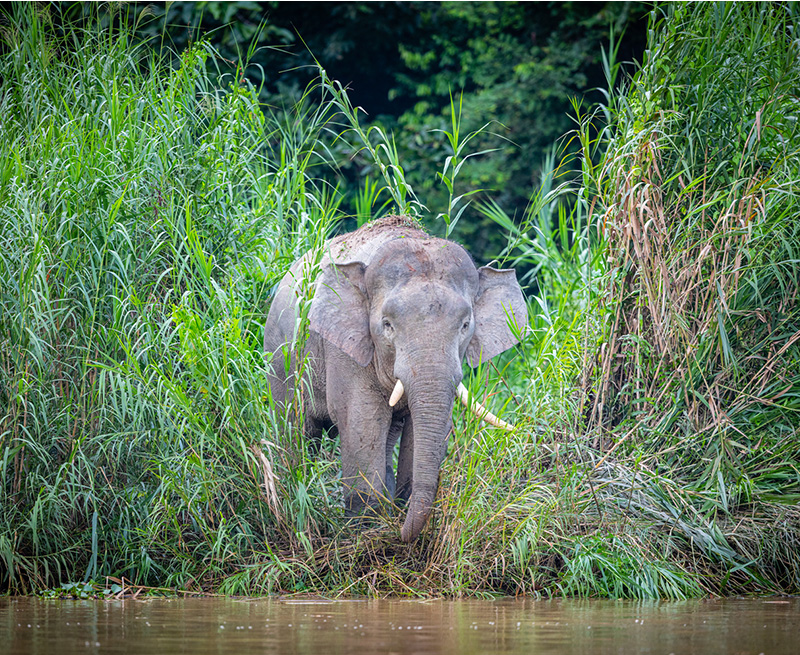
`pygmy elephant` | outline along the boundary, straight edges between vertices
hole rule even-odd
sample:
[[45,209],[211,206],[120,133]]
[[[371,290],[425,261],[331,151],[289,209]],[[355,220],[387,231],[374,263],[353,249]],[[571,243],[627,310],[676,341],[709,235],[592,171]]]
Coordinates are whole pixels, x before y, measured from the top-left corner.
[[[455,395],[461,386],[463,358],[473,367],[513,346],[527,323],[527,308],[514,271],[483,267],[477,270],[466,250],[452,242],[429,236],[407,217],[389,216],[326,242],[308,315],[310,332],[305,351],[311,371],[309,390],[304,394],[305,434],[317,440],[324,430],[334,426],[339,431],[346,513],[352,516],[377,507],[385,500],[409,501],[401,536],[406,543],[415,540],[428,519],[437,490],[440,465],[445,455]],[[286,367],[280,354],[292,346],[301,314],[304,285],[308,285],[314,265],[312,252],[295,263],[279,285],[265,325],[264,350],[274,354],[271,387],[275,401],[282,404],[291,391],[296,355]],[[396,477],[392,460],[394,445],[401,438]]]

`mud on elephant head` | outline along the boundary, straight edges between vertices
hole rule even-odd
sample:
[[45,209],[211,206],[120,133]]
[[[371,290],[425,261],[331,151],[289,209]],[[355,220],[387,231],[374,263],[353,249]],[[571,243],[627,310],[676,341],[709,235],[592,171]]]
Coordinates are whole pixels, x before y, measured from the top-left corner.
[[[461,386],[463,358],[473,367],[513,346],[527,324],[527,308],[514,271],[484,267],[477,269],[464,249],[453,242],[430,237],[404,217],[388,217],[328,242],[309,315],[311,335],[306,345],[312,370],[312,396],[306,403],[306,434],[317,439],[324,428],[336,426],[341,438],[342,476],[347,514],[354,515],[378,508],[384,500],[408,501],[408,510],[401,534],[403,541],[415,540],[428,519],[437,491],[440,465],[445,454],[455,396]],[[298,310],[295,289],[309,263],[299,260],[283,280],[271,308],[265,330],[265,349],[276,352],[290,340]],[[281,373],[272,379],[273,394],[279,402],[285,398],[289,378]],[[398,437],[401,441],[396,474],[393,465],[393,453]]]

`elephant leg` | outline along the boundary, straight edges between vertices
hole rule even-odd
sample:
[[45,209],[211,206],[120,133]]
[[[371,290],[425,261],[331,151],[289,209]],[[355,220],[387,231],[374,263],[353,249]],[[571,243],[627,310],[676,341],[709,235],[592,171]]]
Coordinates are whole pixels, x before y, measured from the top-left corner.
[[392,409],[367,371],[339,350],[327,358],[327,403],[329,412],[339,431],[345,506],[345,514],[351,516],[367,512],[375,512],[381,504],[388,501],[386,458],[388,436],[392,425]]
[[303,429],[304,439],[308,453],[311,457],[317,457],[321,449],[323,433],[327,433],[330,438],[335,438],[338,434],[334,425],[329,419],[323,418],[319,419],[311,417],[306,417],[304,423]]
[[403,431],[404,419],[395,417],[392,422],[387,438],[386,447],[386,483],[387,497],[391,499],[395,496],[395,475],[393,462],[394,448]]
[[[411,416],[410,415],[405,418],[401,437],[396,479],[395,496],[395,500],[403,504],[410,498],[413,487],[414,430]],[[442,450],[440,454],[440,461],[442,461],[446,455],[448,443],[448,438],[442,443]]]
[[[323,432],[330,429],[333,424],[327,412],[324,357],[322,341],[317,335],[311,334],[308,339],[300,362],[303,370],[298,374],[298,357],[287,347],[282,347],[275,353],[270,370],[270,382],[272,398],[283,411],[285,421],[295,424],[302,419],[304,440],[310,455],[315,457],[319,454]],[[303,380],[297,379],[302,375]]]
[[[303,434],[308,444],[311,454],[318,454],[322,432],[331,427],[332,423],[327,412],[324,357],[322,341],[318,335],[311,334],[308,339],[301,359],[304,381],[298,381],[298,359],[289,342],[275,347],[267,371],[267,377],[270,387],[270,395],[277,409],[283,412],[283,418],[294,423],[303,418]],[[269,333],[265,335],[266,342],[276,338]],[[298,410],[298,405],[302,406],[302,412]]]
[[[342,481],[344,488],[346,515],[354,515],[367,512],[372,513],[391,498],[387,482],[386,454],[386,442],[391,423],[391,413],[387,412],[384,416],[370,414],[366,416],[357,411],[353,412],[351,407],[344,428],[339,421],[341,459],[342,463]],[[394,486],[393,479],[390,485]]]
[[412,490],[413,470],[414,434],[411,416],[407,416],[403,427],[398,462],[396,484],[395,499],[404,503],[410,498]]

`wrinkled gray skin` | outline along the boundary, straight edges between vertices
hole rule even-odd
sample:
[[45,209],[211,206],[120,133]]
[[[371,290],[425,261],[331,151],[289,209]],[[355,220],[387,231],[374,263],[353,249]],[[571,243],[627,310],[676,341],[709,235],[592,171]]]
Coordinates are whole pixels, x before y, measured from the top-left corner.
[[[463,248],[454,243],[428,236],[403,217],[387,217],[327,243],[309,315],[310,333],[306,346],[311,368],[311,397],[305,394],[306,437],[319,440],[323,429],[335,426],[339,431],[346,514],[354,515],[375,509],[391,498],[410,502],[401,535],[404,542],[414,541],[427,521],[437,491],[440,466],[446,451],[456,388],[462,378],[462,359],[475,366],[518,342],[507,325],[510,318],[522,331],[527,323],[526,306],[513,270],[477,269]],[[279,285],[265,325],[265,351],[274,353],[271,386],[274,399],[281,404],[290,392],[282,354],[292,343],[297,323],[299,282],[312,266],[309,254],[295,263]],[[404,384],[405,395],[393,408],[387,403],[398,379]],[[396,477],[392,465],[392,452],[399,437],[401,441]]]

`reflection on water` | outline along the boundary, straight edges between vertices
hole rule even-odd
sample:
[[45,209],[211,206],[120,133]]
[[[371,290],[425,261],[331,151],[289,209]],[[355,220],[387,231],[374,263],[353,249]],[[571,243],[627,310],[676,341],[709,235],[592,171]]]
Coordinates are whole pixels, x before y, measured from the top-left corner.
[[528,653],[661,653],[730,653],[775,655],[800,653],[800,599],[744,599],[674,602],[497,600],[493,601],[452,601],[352,600],[328,602],[307,600],[190,598],[175,600],[79,601],[0,598],[0,653],[18,654],[125,653],[217,653],[227,655],[253,653],[310,654],[344,653],[451,654]]

